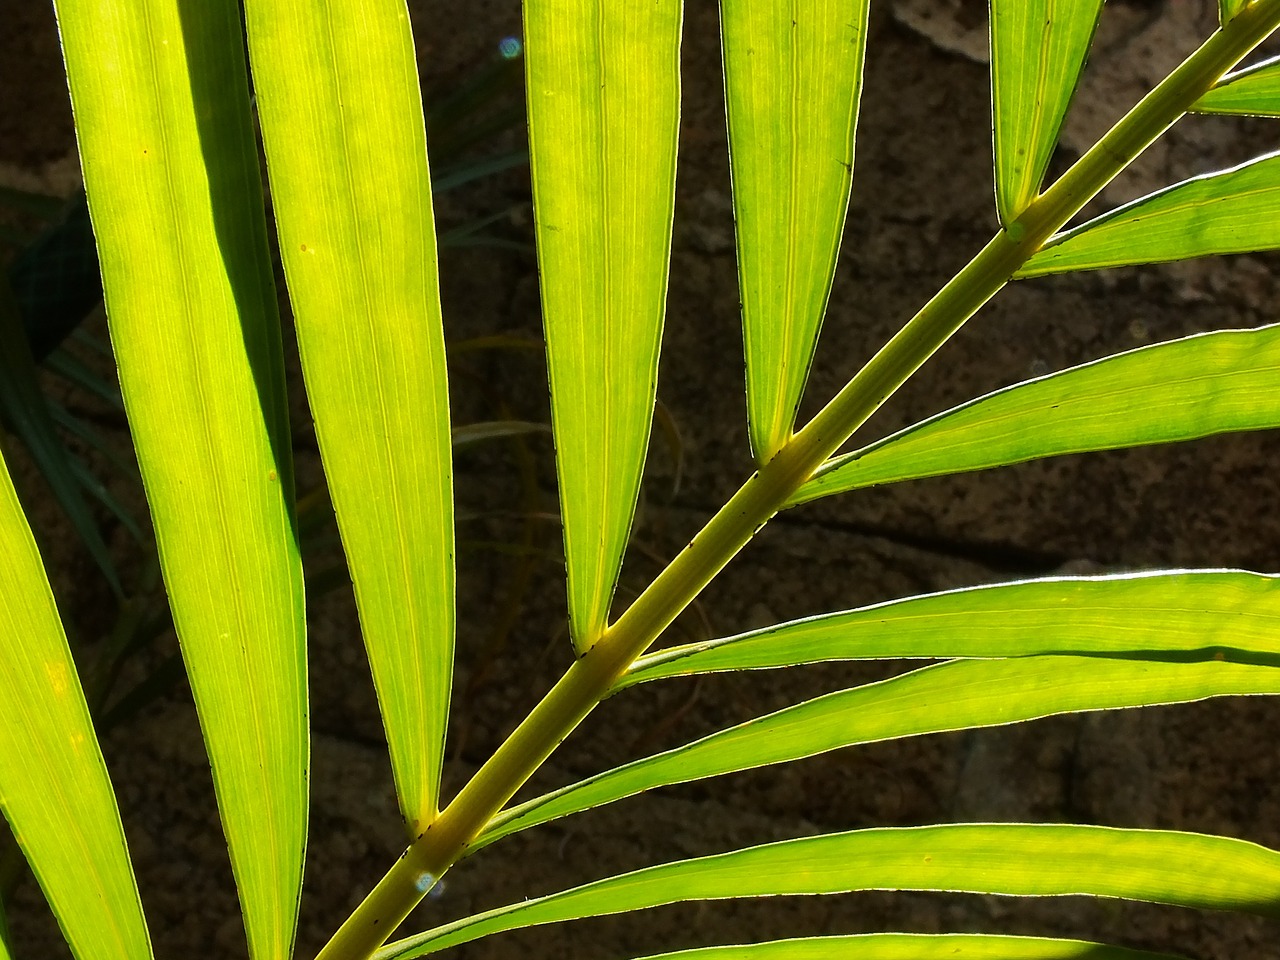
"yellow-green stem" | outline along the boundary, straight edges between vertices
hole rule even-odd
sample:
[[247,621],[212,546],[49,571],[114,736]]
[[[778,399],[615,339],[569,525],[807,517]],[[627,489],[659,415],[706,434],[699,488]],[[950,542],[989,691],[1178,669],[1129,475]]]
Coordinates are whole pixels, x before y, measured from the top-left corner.
[[384,942],[435,881],[465,854],[469,843],[589,712],[607,695],[616,680],[804,483],[949,337],[1012,277],[1028,258],[1222,77],[1280,24],[1280,0],[1257,0],[1189,57],[1008,228],[995,236],[968,265],[940,290],[812,420],[751,477],[617,621],[573,665],[424,833],[420,834],[320,953],[318,960],[364,960]]

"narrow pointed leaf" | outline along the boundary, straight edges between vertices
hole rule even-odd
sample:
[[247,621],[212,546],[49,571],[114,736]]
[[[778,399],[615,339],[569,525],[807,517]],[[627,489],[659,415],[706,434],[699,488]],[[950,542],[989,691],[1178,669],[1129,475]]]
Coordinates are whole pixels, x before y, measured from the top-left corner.
[[0,414],[11,428],[19,435],[90,555],[103,574],[117,598],[123,598],[123,591],[111,557],[94,518],[83,496],[68,452],[58,436],[50,407],[40,389],[35,364],[7,278],[0,275]]
[[454,644],[453,528],[449,410],[432,207],[419,86],[413,44],[403,0],[251,0],[246,6],[250,51],[277,224],[311,410],[351,573],[404,818],[420,832],[437,814]]
[[877,484],[998,467],[1051,456],[1189,440],[1221,433],[1280,427],[1280,393],[1275,387],[1280,370],[1280,324],[1251,330],[1213,332],[1140,348],[993,392],[914,425],[862,449],[829,461],[793,496],[792,505]]
[[302,576],[291,507],[293,487],[280,336],[242,46],[239,5],[235,0],[211,0],[197,4],[158,0],[108,6],[77,0],[59,0],[57,6],[88,200],[102,264],[108,318],[124,400],[152,515],[168,594],[208,752],[253,959],[288,957],[294,937],[306,835],[308,746]]
[[524,8],[531,170],[566,561],[571,634],[579,651],[595,642],[604,628],[635,510],[652,421],[669,260],[679,102],[679,48],[682,4],[677,0],[531,0]]
[[1223,663],[1204,653],[1197,661],[1186,663],[1065,656],[1022,657],[994,660],[960,660],[925,668],[884,681],[833,693],[747,722],[655,756],[644,758],[527,802],[498,817],[476,843],[479,847],[517,831],[653,789],[807,757],[850,746],[899,738],[1020,722],[1058,714],[1187,702],[1215,696],[1280,693],[1280,656],[1272,655],[1270,665]]
[[99,960],[142,960],[151,956],[151,949],[114,795],[76,671],[40,558],[4,463],[0,457],[0,718],[0,806],[77,957]]
[[1250,252],[1280,248],[1280,153],[1268,155],[1225,171],[1188,180],[1124,206],[1055,237],[1029,259],[1016,276],[1022,278],[1108,267],[1179,260],[1212,255]]
[[1097,24],[1103,0],[991,0],[991,65],[996,196],[1001,223],[1008,227],[1038,195]]
[[377,960],[406,960],[507,930],[574,919],[620,913],[684,901],[784,895],[819,895],[865,890],[951,891],[1022,896],[1085,895],[1145,901],[1201,909],[1235,910],[1280,919],[1280,853],[1242,840],[1198,834],[1067,825],[966,824],[928,827],[870,829],[779,842],[691,860],[673,862],[597,881],[555,894],[491,910],[388,945],[376,954]]
[[928,934],[877,933],[854,935],[799,938],[768,942],[698,948],[654,955],[637,960],[984,960],[1182,960],[1169,955],[1085,941],[977,934]]
[[833,660],[976,657],[1011,657],[1058,654],[1159,656],[1207,651],[1262,662],[1280,655],[1280,577],[1237,571],[1193,571],[1084,578],[1042,579],[940,592],[787,623],[733,637],[670,648],[640,659],[618,688],[665,677],[731,670],[775,668]]
[[748,416],[752,449],[758,461],[766,462],[791,435],[827,303],[850,194],[856,125],[866,38],[868,0],[737,0],[721,4],[725,81],[746,361]]
[[1200,113],[1246,115],[1269,117],[1280,117],[1280,58],[1274,58],[1255,66],[1229,75],[1196,102],[1190,111]]

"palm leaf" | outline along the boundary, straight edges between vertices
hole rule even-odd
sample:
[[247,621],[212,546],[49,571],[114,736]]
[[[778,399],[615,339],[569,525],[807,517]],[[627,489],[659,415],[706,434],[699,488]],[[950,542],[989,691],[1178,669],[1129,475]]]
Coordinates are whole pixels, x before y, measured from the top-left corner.
[[1160,960],[1180,960],[1169,955],[1085,941],[974,934],[919,934],[881,933],[791,939],[760,943],[690,949],[642,958],[637,960],[828,960],[997,960]]
[[1038,195],[1100,15],[1103,0],[991,0],[991,65],[996,196],[1001,224],[1010,226]]
[[871,445],[829,461],[792,497],[792,505],[878,484],[998,467],[1050,456],[1188,440],[1216,434],[1280,426],[1280,394],[1274,388],[1280,366],[1280,325],[1244,331],[1220,331],[1141,348],[999,390],[909,427]]
[[1133,202],[1050,239],[1015,275],[1024,278],[1089,269],[1179,260],[1211,255],[1250,252],[1280,247],[1280,153],[1265,156],[1225,171],[1193,178]]
[[1273,58],[1267,61],[1229,75],[1196,102],[1191,109],[1197,113],[1246,115],[1272,117],[1280,117],[1280,58]]
[[[0,753],[0,806],[74,952],[80,957],[142,960],[152,953],[114,795],[88,709],[40,557],[3,461],[0,457],[0,623]],[[8,956],[0,941],[0,957]]]
[[964,824],[930,827],[869,829],[779,842],[696,859],[663,864],[482,913],[388,945],[374,956],[379,960],[408,960],[499,932],[560,921],[632,911],[683,901],[783,895],[835,894],[859,890],[953,891],[1020,896],[1084,895],[1138,900],[1201,909],[1233,910],[1280,918],[1280,853],[1240,840],[1198,834],[1065,825]]
[[107,7],[82,0],[59,0],[57,8],[86,185],[103,273],[109,323],[125,404],[150,507],[175,623],[211,761],[218,802],[253,958],[287,957],[294,938],[306,834],[308,745],[302,580],[291,507],[293,480],[287,429],[280,337],[244,65],[238,2],[225,0],[194,4],[155,0]]
[[652,419],[668,271],[679,102],[679,44],[682,12],[679,0],[625,0],[604,4],[589,0],[530,0],[524,9],[531,169],[565,549],[571,633],[577,649],[592,645],[604,629],[636,505]]
[[1280,656],[1272,655],[1265,665],[1221,662],[1210,652],[1189,663],[1065,656],[1020,657],[1006,660],[961,660],[925,668],[888,680],[834,693],[754,719],[658,755],[638,760],[517,806],[498,816],[473,846],[480,847],[515,832],[653,789],[807,757],[851,746],[913,736],[1015,723],[1058,714],[1197,701],[1212,696],[1280,693]]
[[1237,571],[1195,571],[1084,578],[1035,580],[941,592],[788,623],[733,637],[669,648],[638,660],[618,688],[666,677],[730,670],[775,668],[833,660],[977,657],[1012,657],[1057,654],[1154,657],[1159,654],[1219,652],[1263,662],[1280,655],[1280,577]]
[[724,68],[746,361],[748,414],[752,449],[758,461],[766,462],[791,435],[828,298],[850,194],[856,123],[866,38],[868,0],[817,0],[798,4],[791,0],[739,0],[721,3]]
[[278,228],[311,410],[347,558],[388,741],[402,815],[415,833],[436,817],[452,671],[454,631],[453,519],[448,395],[430,188],[418,80],[410,29],[401,0],[344,0],[330,3],[252,0],[246,6],[250,51]]

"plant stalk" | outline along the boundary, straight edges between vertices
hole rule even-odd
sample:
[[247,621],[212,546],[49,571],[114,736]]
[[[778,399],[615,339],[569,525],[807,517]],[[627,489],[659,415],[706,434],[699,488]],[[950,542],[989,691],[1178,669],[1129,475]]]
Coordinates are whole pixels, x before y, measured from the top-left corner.
[[1056,183],[1000,232],[900,330],[805,427],[754,474],[590,649],[585,651],[439,816],[411,845],[337,932],[316,960],[360,960],[372,956],[441,876],[467,853],[468,844],[595,706],[609,694],[615,682],[813,473],[921,366],[1016,273],[1022,264],[1244,57],[1280,25],[1280,0],[1257,0],[1219,30],[1124,117]]

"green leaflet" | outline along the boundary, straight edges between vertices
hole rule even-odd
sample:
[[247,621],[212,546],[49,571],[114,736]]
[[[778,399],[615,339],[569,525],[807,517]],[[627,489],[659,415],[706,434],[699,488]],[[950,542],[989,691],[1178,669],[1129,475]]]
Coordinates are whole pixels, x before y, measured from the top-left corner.
[[245,72],[238,2],[151,0],[105,6],[84,0],[58,0],[57,7],[86,188],[102,268],[108,317],[123,396],[152,515],[167,591],[211,762],[217,797],[253,959],[272,960],[289,955],[294,938],[306,836],[308,743],[302,573],[294,531],[293,486],[278,320]]
[[856,124],[865,46],[868,0],[735,0],[721,3],[724,68],[747,378],[748,419],[752,449],[758,462],[767,462],[790,437],[828,299],[850,194]]
[[1097,24],[1103,0],[991,0],[991,66],[996,199],[1001,225],[1010,226],[1038,195]]
[[1134,654],[1150,659],[1176,653],[1240,651],[1248,659],[1260,660],[1280,655],[1280,577],[1237,571],[1194,571],[1101,577],[1033,580],[935,593],[787,623],[738,636],[669,648],[639,659],[616,689],[666,677],[730,670],[775,668],[831,660],[976,657],[1015,657],[1052,654],[1116,656]]
[[792,498],[792,505],[877,484],[997,467],[1050,456],[1187,440],[1222,433],[1280,426],[1280,395],[1274,387],[1280,368],[1280,324],[1252,330],[1215,332],[1144,347],[1001,389],[916,424],[861,449],[828,461]]
[[[16,496],[4,460],[0,461],[0,648],[0,806],[77,957],[143,960],[152,954],[116,802],[73,661],[35,543]],[[0,958],[9,956],[0,940]]]
[[968,824],[929,827],[869,829],[779,842],[701,858],[664,864],[597,881],[555,894],[491,910],[388,945],[376,954],[377,960],[406,960],[503,931],[573,919],[624,912],[684,901],[780,895],[834,894],[859,890],[932,890],[1028,896],[1088,895],[1155,902],[1193,908],[1233,910],[1280,918],[1280,853],[1241,840],[1197,834],[1064,825]]
[[524,6],[531,171],[567,574],[571,635],[578,651],[592,645],[603,632],[634,513],[653,415],[659,346],[664,314],[674,196],[674,177],[679,106],[680,0],[530,0]]
[[1065,713],[1185,702],[1225,695],[1280,693],[1280,656],[1265,665],[1220,662],[1205,653],[1198,662],[1183,663],[1067,656],[1021,657],[1005,660],[961,660],[925,668],[881,682],[836,692],[763,716],[655,756],[641,759],[527,802],[499,815],[474,846],[483,846],[508,834],[655,788],[798,759],[854,745],[919,735],[1012,723]]
[[1280,58],[1273,58],[1247,69],[1230,74],[1192,106],[1191,111],[1200,113],[1248,115],[1270,117],[1280,117]]
[[997,960],[1153,960],[1180,960],[1169,955],[1085,941],[974,934],[917,934],[883,933],[802,938],[759,943],[698,948],[650,956],[637,960],[827,960]]
[[1033,255],[1014,276],[1024,278],[1081,270],[1178,260],[1210,255],[1251,252],[1280,247],[1280,154],[1271,154],[1221,172],[1193,178],[1120,207],[1111,212],[1051,238],[1040,251]]
[[282,253],[311,409],[354,587],[403,816],[414,833],[436,817],[453,662],[454,628],[453,521],[449,408],[430,187],[416,62],[404,0],[250,0],[246,7],[251,59]]

